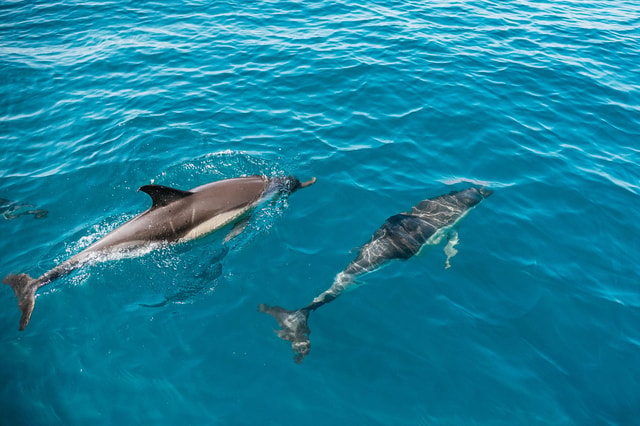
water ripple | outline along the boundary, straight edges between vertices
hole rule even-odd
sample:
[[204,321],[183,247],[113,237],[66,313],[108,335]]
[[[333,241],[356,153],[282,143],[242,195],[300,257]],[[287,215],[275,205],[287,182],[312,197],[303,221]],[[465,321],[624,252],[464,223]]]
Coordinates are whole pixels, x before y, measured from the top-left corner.
[[[637,4],[631,1],[404,1],[335,2],[261,1],[14,1],[0,3],[0,182],[5,199],[49,210],[47,219],[2,221],[4,271],[42,271],[144,208],[146,199],[131,195],[140,185],[152,182],[186,188],[217,179],[255,173],[319,178],[314,186],[267,210],[246,242],[223,263],[223,278],[215,291],[185,306],[157,310],[129,309],[137,301],[180,286],[214,249],[208,244],[83,272],[38,300],[40,320],[25,334],[15,335],[15,300],[7,287],[0,293],[3,361],[0,383],[4,417],[20,425],[28,412],[33,424],[79,424],[128,417],[140,423],[322,423],[351,421],[356,423],[565,424],[601,423],[628,424],[637,419],[638,357],[638,198],[640,194],[640,73]],[[254,311],[258,302],[302,304],[324,289],[387,217],[409,208],[419,200],[468,185],[487,185],[496,193],[460,224],[460,247],[451,269],[444,271],[441,249],[372,274],[369,285],[312,314],[313,354],[294,372],[284,348]],[[107,402],[114,394],[127,403],[128,413]]]

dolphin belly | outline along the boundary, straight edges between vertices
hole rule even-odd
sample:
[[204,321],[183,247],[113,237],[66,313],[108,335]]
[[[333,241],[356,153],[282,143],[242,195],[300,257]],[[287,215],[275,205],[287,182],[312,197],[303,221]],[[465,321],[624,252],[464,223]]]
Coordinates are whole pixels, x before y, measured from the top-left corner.
[[229,224],[240,217],[250,209],[250,205],[242,208],[229,211],[213,217],[195,226],[186,233],[180,240],[185,241],[193,240],[208,234]]

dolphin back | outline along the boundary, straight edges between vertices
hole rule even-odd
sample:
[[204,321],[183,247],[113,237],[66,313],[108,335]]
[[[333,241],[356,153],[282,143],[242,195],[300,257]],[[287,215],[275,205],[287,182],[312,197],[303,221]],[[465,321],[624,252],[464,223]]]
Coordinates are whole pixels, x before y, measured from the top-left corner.
[[429,216],[434,217],[438,216],[443,217],[455,217],[463,213],[470,208],[474,207],[484,199],[491,195],[494,191],[484,188],[479,188],[474,187],[458,191],[453,191],[449,193],[428,199],[422,201],[412,208],[411,214],[424,217]]

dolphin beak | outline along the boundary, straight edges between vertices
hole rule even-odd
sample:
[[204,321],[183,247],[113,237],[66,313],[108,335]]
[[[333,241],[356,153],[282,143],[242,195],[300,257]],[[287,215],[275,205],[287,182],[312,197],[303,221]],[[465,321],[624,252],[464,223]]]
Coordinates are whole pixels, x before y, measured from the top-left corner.
[[482,187],[484,188],[480,188],[479,191],[483,198],[486,198],[493,194],[494,192],[493,190],[489,189]]
[[312,185],[316,182],[317,179],[314,177],[313,177],[308,181],[300,183],[300,188],[305,188]]

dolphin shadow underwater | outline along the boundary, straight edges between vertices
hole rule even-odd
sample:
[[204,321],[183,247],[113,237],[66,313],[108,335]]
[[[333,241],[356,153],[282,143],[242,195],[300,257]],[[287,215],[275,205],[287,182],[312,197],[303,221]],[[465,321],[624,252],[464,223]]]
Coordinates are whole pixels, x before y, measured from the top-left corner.
[[373,272],[394,259],[406,260],[414,256],[426,245],[437,244],[451,231],[449,242],[445,248],[447,259],[446,267],[449,267],[449,258],[458,253],[453,246],[458,242],[457,235],[452,229],[467,212],[494,192],[484,188],[469,188],[421,201],[408,212],[400,213],[390,217],[384,223],[373,235],[368,243],[361,247],[356,258],[342,271],[337,274],[331,287],[313,299],[309,305],[295,310],[288,310],[278,306],[259,305],[258,310],[274,317],[282,329],[274,331],[280,338],[291,342],[295,362],[300,363],[310,352],[310,330],[308,326],[309,313],[334,300],[345,291],[353,289],[359,284],[356,280],[360,276]]
[[281,177],[249,176],[216,181],[186,191],[159,185],[144,185],[138,190],[148,194],[152,200],[152,207],[115,229],[93,244],[37,278],[33,278],[26,274],[9,274],[2,281],[13,288],[21,311],[19,330],[23,330],[29,323],[34,307],[37,290],[87,264],[103,262],[125,255],[132,256],[144,254],[144,250],[160,248],[169,243],[177,243],[193,240],[211,233],[233,223],[241,226],[231,231],[232,236],[238,234],[246,223],[246,216],[261,203],[280,196],[285,196],[315,183],[315,178],[302,183],[293,176]]
[[[201,293],[208,287],[216,284],[223,273],[223,261],[225,257],[231,249],[228,245],[223,245],[220,249],[216,249],[213,255],[202,260],[195,266],[193,271],[192,280],[183,285],[176,291],[164,296],[159,302],[151,303],[145,303],[139,302],[133,306],[148,308],[160,308],[172,303],[184,303]],[[235,236],[230,233],[225,239],[225,243],[230,241]],[[238,226],[233,229],[237,230]]]

